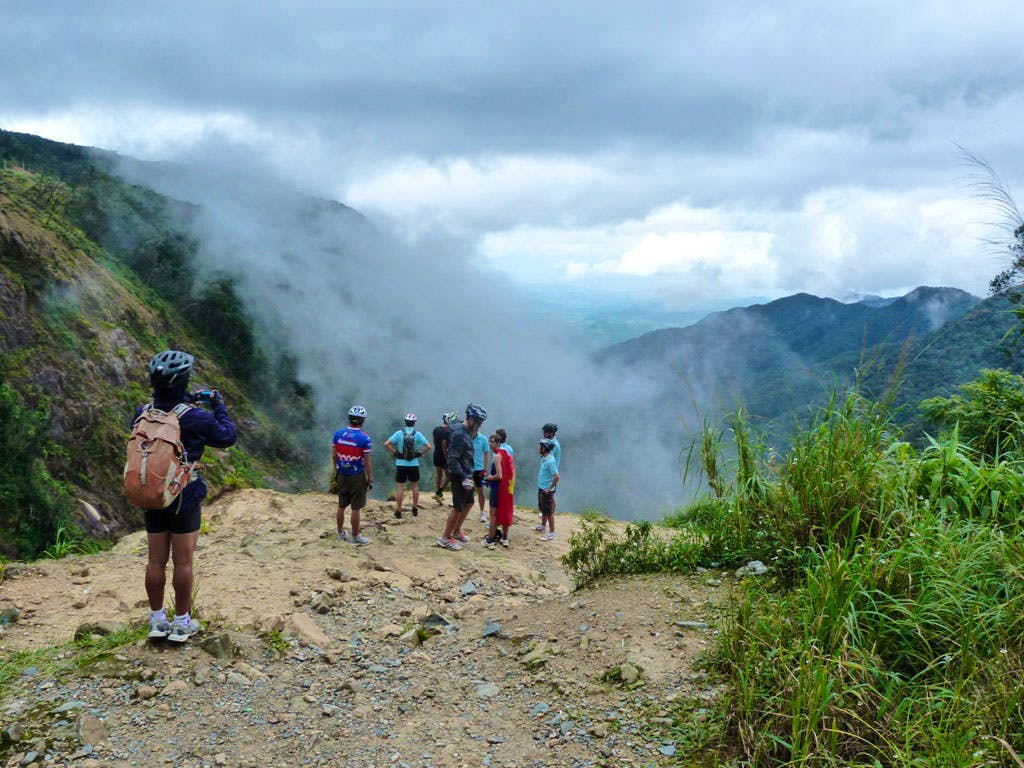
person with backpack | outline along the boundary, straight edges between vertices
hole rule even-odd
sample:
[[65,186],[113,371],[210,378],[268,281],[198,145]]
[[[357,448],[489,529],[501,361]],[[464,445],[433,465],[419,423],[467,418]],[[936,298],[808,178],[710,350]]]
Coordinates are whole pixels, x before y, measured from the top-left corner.
[[[372,440],[362,427],[367,416],[366,409],[360,405],[353,405],[348,412],[348,426],[335,432],[332,442],[332,458],[335,468],[338,493],[338,505],[336,517],[337,530],[336,541],[350,540],[356,546],[368,545],[372,541],[360,533],[360,523],[361,509],[366,506],[367,493],[373,486],[373,470],[371,458]],[[351,505],[351,540],[344,526],[345,509]]]
[[461,550],[461,543],[467,542],[468,538],[462,531],[462,526],[472,507],[474,499],[474,447],[473,442],[487,416],[486,411],[482,406],[470,402],[466,408],[464,421],[452,427],[448,456],[448,470],[451,481],[453,507],[448,517],[443,535],[437,541],[438,545],[449,550]]
[[405,414],[404,421],[405,426],[391,435],[385,443],[386,450],[395,458],[396,470],[396,506],[394,514],[396,519],[402,518],[402,506],[406,483],[410,483],[412,488],[412,517],[418,516],[419,485],[420,473],[420,457],[431,451],[431,445],[424,435],[415,429],[416,417],[412,412]]
[[447,472],[447,461],[448,445],[451,432],[450,424],[457,420],[457,414],[451,413],[444,413],[441,418],[442,424],[434,428],[432,435],[434,448],[433,461],[435,473],[435,484],[436,488],[433,498],[438,505],[443,504],[443,492],[449,484],[449,478]]
[[[129,502],[144,509],[148,548],[145,585],[150,607],[149,637],[183,643],[200,630],[200,623],[191,617],[193,582],[193,558],[201,522],[201,507],[208,490],[198,465],[206,446],[225,449],[235,444],[237,436],[222,395],[217,390],[205,390],[192,394],[187,391],[194,360],[191,354],[175,350],[166,350],[153,357],[147,368],[152,391],[152,403],[137,407],[132,418],[125,470],[125,490]],[[173,559],[172,583],[175,607],[173,621],[168,620],[164,606],[167,561]]]

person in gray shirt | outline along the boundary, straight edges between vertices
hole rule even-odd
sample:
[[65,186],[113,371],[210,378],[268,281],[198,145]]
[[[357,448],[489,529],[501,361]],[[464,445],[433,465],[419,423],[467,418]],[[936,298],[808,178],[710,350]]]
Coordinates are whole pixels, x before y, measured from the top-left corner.
[[460,529],[473,505],[474,497],[474,450],[473,441],[486,417],[486,410],[480,405],[469,403],[466,408],[465,420],[460,424],[453,425],[448,447],[448,471],[451,481],[453,508],[448,517],[443,535],[438,540],[438,545],[449,550],[458,550],[462,548],[460,544],[469,541]]

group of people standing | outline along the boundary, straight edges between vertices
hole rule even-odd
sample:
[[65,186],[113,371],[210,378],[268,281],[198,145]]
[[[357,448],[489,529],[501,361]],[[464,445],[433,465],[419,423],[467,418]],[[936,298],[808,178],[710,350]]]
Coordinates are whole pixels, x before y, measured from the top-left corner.
[[[452,505],[437,545],[456,552],[470,539],[462,529],[476,499],[480,508],[480,522],[489,524],[483,543],[486,548],[509,547],[508,534],[513,522],[516,469],[513,448],[508,444],[506,430],[498,429],[488,437],[480,432],[487,415],[483,406],[470,402],[461,421],[455,411],[442,414],[442,424],[433,430],[433,444],[415,428],[417,417],[412,413],[405,414],[404,425],[386,440],[385,447],[394,459],[396,467],[395,518],[402,518],[406,486],[411,487],[413,517],[419,514],[420,458],[433,451],[435,474],[435,501],[442,505],[444,490],[451,488]],[[371,542],[360,530],[360,514],[373,483],[372,440],[362,428],[366,418],[366,409],[356,404],[348,412],[348,426],[337,431],[332,442],[332,457],[335,473],[332,489],[338,493],[337,540],[363,545]],[[541,461],[538,476],[538,505],[542,518],[535,528],[546,541],[554,538],[555,493],[560,477],[558,473],[561,450],[555,434],[558,426],[550,422],[542,428],[544,437],[537,443]],[[345,510],[351,506],[351,533],[345,528]],[[485,511],[485,486],[488,491]]]

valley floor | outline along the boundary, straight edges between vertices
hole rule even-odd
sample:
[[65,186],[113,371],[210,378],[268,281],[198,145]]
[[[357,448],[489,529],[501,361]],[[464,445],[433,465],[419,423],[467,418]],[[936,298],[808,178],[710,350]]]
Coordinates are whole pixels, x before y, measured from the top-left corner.
[[[207,629],[183,647],[138,640],[71,673],[51,674],[46,667],[29,668],[4,690],[0,713],[2,728],[21,727],[21,740],[0,751],[8,765],[117,766],[153,765],[198,766],[579,766],[660,764],[685,757],[652,731],[673,701],[711,699],[717,694],[693,664],[714,631],[681,627],[677,622],[706,621],[713,627],[727,588],[676,576],[630,577],[575,592],[558,560],[579,520],[560,514],[557,540],[543,543],[531,529],[536,515],[520,509],[509,550],[486,551],[477,541],[458,553],[434,545],[447,509],[428,499],[418,518],[393,519],[390,505],[373,501],[364,513],[364,527],[374,543],[360,549],[333,539],[334,499],[322,494],[291,495],[243,490],[210,504],[196,561],[198,614]],[[143,588],[145,534],[132,534],[107,553],[28,566],[0,585],[0,607],[17,606],[22,618],[0,635],[0,653],[66,643],[83,621],[138,622],[147,616]],[[628,661],[641,675],[632,687],[604,680],[605,672]],[[200,646],[226,633],[235,652],[220,659]],[[432,613],[451,623],[434,636],[407,630],[429,624]],[[466,533],[484,533],[472,515]]]

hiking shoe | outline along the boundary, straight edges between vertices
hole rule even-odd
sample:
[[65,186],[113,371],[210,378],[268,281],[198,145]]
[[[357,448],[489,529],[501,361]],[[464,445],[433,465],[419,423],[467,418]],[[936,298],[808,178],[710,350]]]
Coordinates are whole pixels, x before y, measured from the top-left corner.
[[549,532],[541,535],[539,538],[543,541],[550,541],[555,539],[555,535],[554,532]]
[[433,496],[434,501],[439,504],[443,504],[444,498],[442,493],[436,492]]
[[482,511],[481,511],[479,519],[481,523],[488,523],[489,521],[487,515]]
[[366,545],[371,543],[371,539],[361,534],[353,536],[351,540],[353,545],[360,546]]
[[483,543],[485,548],[493,551],[496,547],[496,542],[490,539],[489,537],[485,536],[483,539]]
[[166,620],[160,620],[150,619],[149,624],[149,630],[148,637],[151,639],[158,639],[167,638],[170,633],[172,628],[170,622]]
[[507,537],[506,535],[506,537],[502,537],[499,542],[504,548],[509,548],[509,541]]
[[547,529],[544,525],[540,524],[533,526],[533,530],[539,532],[543,532]]
[[469,537],[462,533],[455,533],[452,537],[453,540],[460,542],[465,543],[469,542]]
[[411,510],[413,518],[414,517],[418,517],[418,508],[419,507],[413,506]]
[[175,622],[170,625],[170,630],[167,639],[172,642],[180,643],[184,643],[201,629],[200,623],[192,618],[187,625],[182,623]]
[[453,539],[446,539],[442,537],[437,540],[439,546],[446,549],[454,551],[458,551],[462,549],[461,545]]
[[348,533],[345,529],[336,533],[336,541],[340,542],[348,540]]
[[394,511],[394,516],[397,520],[402,518],[402,512],[399,508]]

